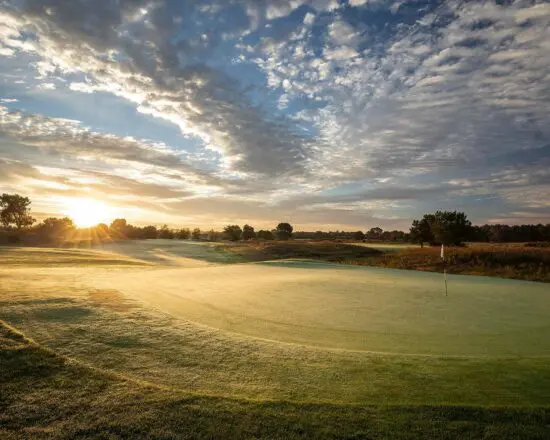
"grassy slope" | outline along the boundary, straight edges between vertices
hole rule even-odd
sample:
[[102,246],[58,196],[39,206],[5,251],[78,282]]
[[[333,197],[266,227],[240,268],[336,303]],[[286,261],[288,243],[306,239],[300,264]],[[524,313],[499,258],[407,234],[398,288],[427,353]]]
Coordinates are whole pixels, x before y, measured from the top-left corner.
[[550,434],[550,411],[546,409],[486,409],[470,407],[384,407],[317,404],[301,405],[282,402],[262,402],[199,396],[158,387],[87,367],[44,349],[0,322],[0,436],[5,440],[37,438],[52,439],[107,438],[149,439],[190,438],[347,438],[441,439],[462,438],[526,439],[547,438]]
[[[548,358],[473,359],[390,357],[308,349],[304,347],[264,342],[205,329],[145,310],[114,292],[89,290],[73,273],[57,277],[53,271],[20,274],[9,269],[0,274],[1,289],[0,319],[7,320],[44,345],[33,344],[4,325],[0,329],[0,438],[306,438],[514,438],[548,438],[550,434],[550,411],[547,406],[550,393],[550,366]],[[55,354],[46,347],[95,367],[91,368]]]

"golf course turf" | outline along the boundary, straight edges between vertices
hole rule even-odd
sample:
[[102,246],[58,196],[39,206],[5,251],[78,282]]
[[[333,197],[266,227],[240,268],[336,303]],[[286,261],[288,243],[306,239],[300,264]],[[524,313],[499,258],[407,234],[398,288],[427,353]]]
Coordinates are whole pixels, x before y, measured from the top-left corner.
[[496,438],[548,438],[550,434],[550,320],[550,290],[547,284],[481,277],[450,276],[448,298],[444,293],[441,274],[334,265],[307,261],[247,263],[210,245],[184,243],[164,249],[158,243],[123,244],[124,253],[115,251],[3,248],[0,253],[0,438],[15,438]]

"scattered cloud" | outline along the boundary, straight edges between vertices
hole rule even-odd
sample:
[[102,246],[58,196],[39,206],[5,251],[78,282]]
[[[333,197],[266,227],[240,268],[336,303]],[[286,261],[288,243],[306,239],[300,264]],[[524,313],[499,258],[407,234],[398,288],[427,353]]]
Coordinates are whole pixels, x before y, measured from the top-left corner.
[[[550,5],[543,1],[439,1],[418,3],[411,0],[255,0],[215,1],[203,6],[194,1],[120,0],[59,2],[54,0],[6,0],[0,4],[0,55],[11,63],[19,60],[33,72],[24,93],[53,96],[64,92],[78,95],[111,94],[143,114],[177,127],[186,147],[106,133],[82,123],[48,117],[48,110],[25,112],[0,108],[0,135],[14,145],[23,145],[47,157],[85,162],[110,173],[117,167],[127,166],[159,176],[177,176],[176,182],[159,183],[168,210],[190,206],[193,198],[218,203],[228,211],[229,202],[246,210],[262,201],[279,215],[306,210],[328,221],[336,211],[353,224],[369,210],[391,218],[383,206],[393,200],[392,210],[406,222],[420,210],[438,208],[445,198],[479,210],[485,218],[499,218],[505,213],[550,210],[543,195],[549,184],[539,166],[549,158],[550,126]],[[9,93],[0,103],[27,107],[24,97]],[[493,197],[483,210],[475,204],[478,197]],[[18,73],[6,81],[13,85],[24,77]],[[14,160],[4,140],[5,158]],[[207,166],[199,165],[195,158],[206,158]],[[194,201],[196,210],[207,206]]]

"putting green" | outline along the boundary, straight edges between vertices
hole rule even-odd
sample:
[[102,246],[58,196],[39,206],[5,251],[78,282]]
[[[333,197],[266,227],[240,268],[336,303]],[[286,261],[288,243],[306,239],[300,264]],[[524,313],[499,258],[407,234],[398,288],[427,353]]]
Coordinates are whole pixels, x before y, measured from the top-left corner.
[[93,280],[98,288],[115,289],[128,296],[181,318],[209,326],[250,336],[283,342],[304,344],[329,348],[403,354],[475,356],[525,356],[550,355],[550,286],[546,284],[472,276],[449,276],[449,296],[445,296],[442,274],[374,268],[346,267],[308,262],[293,261],[179,269],[135,269],[119,273],[106,273]]

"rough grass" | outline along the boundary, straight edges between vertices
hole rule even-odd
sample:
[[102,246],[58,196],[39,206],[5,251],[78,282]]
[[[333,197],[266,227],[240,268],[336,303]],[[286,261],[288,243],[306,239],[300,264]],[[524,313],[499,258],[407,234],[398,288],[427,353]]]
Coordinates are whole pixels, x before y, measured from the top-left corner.
[[259,261],[283,259],[308,259],[339,263],[357,261],[370,257],[382,255],[381,251],[367,247],[356,246],[352,244],[320,241],[322,242],[288,241],[260,242],[253,241],[246,243],[227,245],[227,250],[242,256],[250,261]]
[[[447,271],[451,273],[473,275],[487,275],[515,279],[535,281],[550,282],[550,247],[530,247],[519,245],[484,245],[472,244],[466,247],[452,248],[446,249]],[[440,257],[440,248],[427,248],[405,249],[397,253],[388,253],[380,257],[370,259],[366,261],[357,261],[356,264],[366,264],[381,267],[442,272],[443,266]]]

